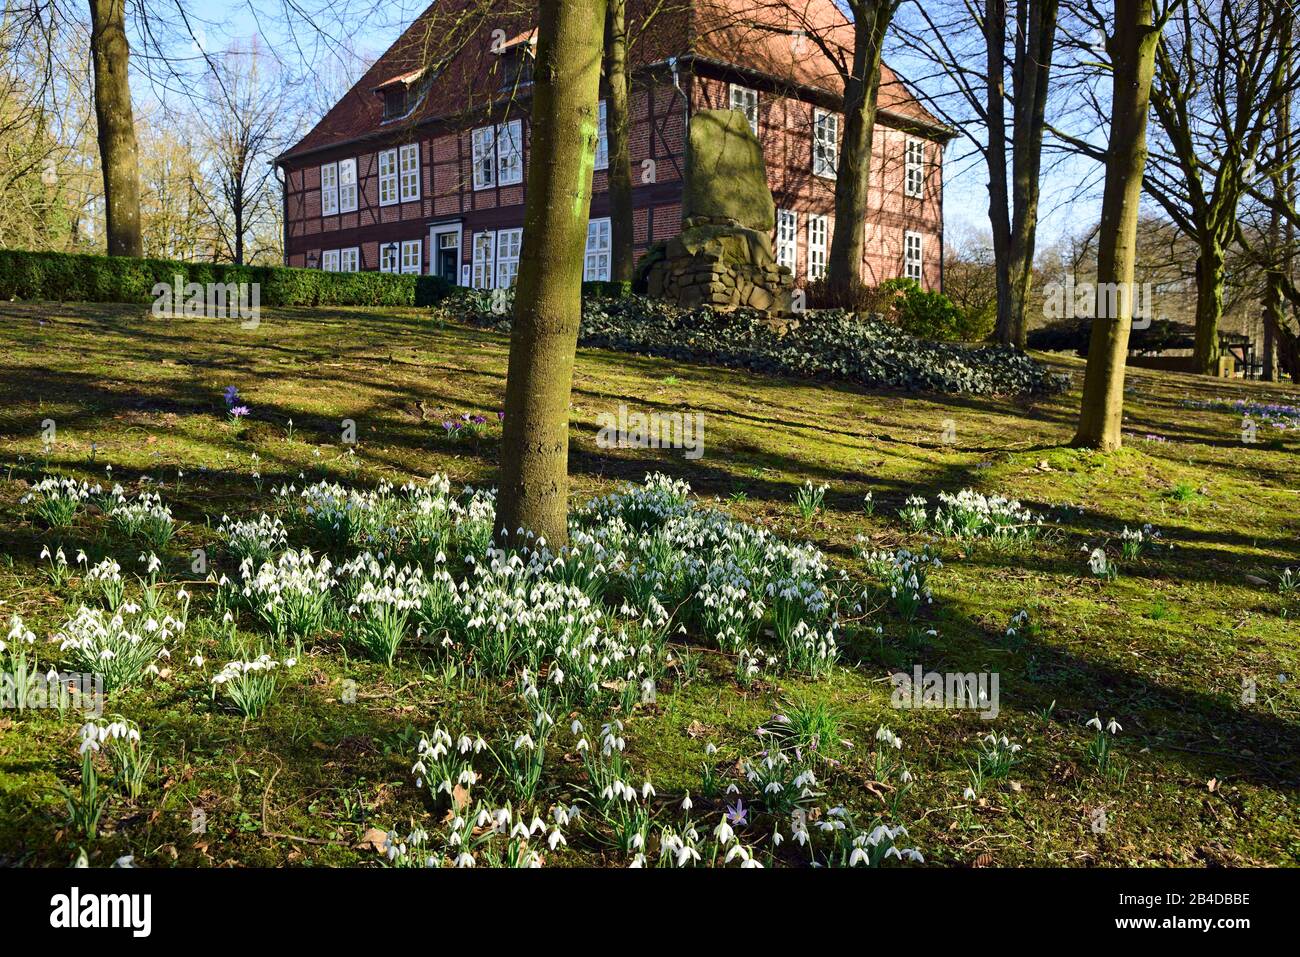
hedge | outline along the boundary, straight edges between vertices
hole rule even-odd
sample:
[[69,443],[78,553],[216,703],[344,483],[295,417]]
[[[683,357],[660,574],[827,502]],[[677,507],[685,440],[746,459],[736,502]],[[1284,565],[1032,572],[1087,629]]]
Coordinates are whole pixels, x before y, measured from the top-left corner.
[[312,269],[204,263],[0,249],[0,299],[101,302],[154,303],[154,286],[158,283],[173,284],[178,274],[185,283],[259,283],[260,306],[428,306],[444,298],[454,287],[442,277],[388,274],[376,272],[335,273]]

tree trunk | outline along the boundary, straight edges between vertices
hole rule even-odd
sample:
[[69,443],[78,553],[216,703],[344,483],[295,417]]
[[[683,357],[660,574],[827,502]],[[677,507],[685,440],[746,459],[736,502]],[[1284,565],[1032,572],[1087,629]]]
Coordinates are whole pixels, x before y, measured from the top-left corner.
[[884,37],[897,6],[896,0],[860,0],[850,4],[854,20],[854,49],[852,74],[844,79],[844,111],[845,127],[840,148],[835,186],[834,223],[827,265],[826,284],[833,301],[847,301],[851,292],[860,283],[865,242],[864,232],[881,60]]
[[988,138],[986,160],[988,172],[989,212],[992,237],[997,303],[997,315],[994,333],[995,341],[1010,345],[1015,341],[1011,271],[1011,230],[1005,137],[1005,56],[1007,0],[987,0],[985,7],[987,118]]
[[634,266],[634,237],[629,105],[630,81],[627,62],[626,0],[609,0],[607,9],[604,60],[605,76],[609,91],[606,100],[606,115],[608,154],[608,184],[611,226],[611,280],[616,281],[632,281]]
[[543,538],[553,550],[567,543],[567,468],[569,403],[581,308],[581,290],[597,136],[597,110],[605,0],[540,0],[538,44],[532,112],[532,147],[527,178],[524,233],[516,291],[507,377],[499,495],[495,525],[500,545],[525,543],[521,532]]
[[129,85],[129,46],[125,29],[125,0],[89,0],[92,27],[90,39],[94,74],[94,90],[98,140],[104,186],[108,255],[141,257],[143,253],[140,213],[140,193],[137,143]]
[[[1155,56],[1161,33],[1152,23],[1153,0],[1116,0],[1114,30],[1107,42],[1113,66],[1112,120],[1108,140],[1101,224],[1098,236],[1098,304],[1092,326],[1079,426],[1073,444],[1107,451],[1119,448],[1122,443],[1123,390],[1133,304],[1132,285],[1136,252],[1136,233],[1143,172],[1147,158],[1146,131]],[[1118,306],[1110,316],[1105,288],[1112,283],[1121,291],[1112,299]]]
[[1195,370],[1202,374],[1215,373],[1220,353],[1218,337],[1220,316],[1222,315],[1225,279],[1223,246],[1212,236],[1207,236],[1201,245],[1196,268],[1197,284],[1197,294],[1193,361]]
[[1027,305],[1032,286],[1032,274],[1039,201],[1042,146],[1045,127],[1045,109],[1055,40],[1058,6],[1056,0],[1019,0],[1017,19],[1019,28],[1014,73],[1011,204],[1012,212],[1006,270],[1009,301],[1005,314],[999,309],[999,322],[995,330],[997,341],[1024,349],[1027,335]]

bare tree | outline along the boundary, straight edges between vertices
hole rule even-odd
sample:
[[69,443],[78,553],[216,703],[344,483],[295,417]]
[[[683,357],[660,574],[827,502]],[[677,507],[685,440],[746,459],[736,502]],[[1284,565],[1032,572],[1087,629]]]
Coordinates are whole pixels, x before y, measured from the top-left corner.
[[[1146,133],[1155,63],[1164,25],[1173,8],[1157,13],[1155,0],[1116,0],[1113,26],[1104,43],[1110,58],[1112,116],[1105,159],[1105,185],[1098,242],[1097,303],[1092,326],[1079,425],[1073,444],[1108,451],[1121,446],[1125,371],[1133,308],[1132,290],[1143,173],[1147,158]],[[1108,297],[1107,289],[1118,293]]]
[[944,90],[921,96],[930,108],[966,136],[982,156],[988,173],[989,211],[997,285],[997,317],[994,336],[999,342],[1024,348],[1027,329],[1027,304],[1030,300],[1041,189],[1041,174],[1048,91],[1057,36],[1058,1],[1050,0],[963,0],[950,5],[916,2],[912,16],[900,19],[896,32],[905,48],[923,56],[943,81]]

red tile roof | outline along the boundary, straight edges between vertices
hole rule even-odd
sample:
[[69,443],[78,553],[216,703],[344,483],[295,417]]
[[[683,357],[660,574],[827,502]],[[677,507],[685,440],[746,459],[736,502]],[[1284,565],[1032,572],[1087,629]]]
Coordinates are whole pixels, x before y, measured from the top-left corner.
[[[351,142],[362,137],[487,108],[500,97],[504,80],[501,53],[517,47],[534,33],[535,11],[484,14],[482,0],[435,0],[308,133],[280,157],[279,161]],[[793,31],[814,28],[851,52],[852,25],[830,0],[628,0],[632,65],[658,64],[671,57],[694,57],[758,71],[774,79],[839,95],[842,89],[835,67],[810,38],[801,41]],[[888,67],[883,66],[879,103],[884,111],[941,129],[942,125],[924,109]],[[411,95],[423,94],[423,99],[403,119],[384,124],[382,99],[376,92],[399,81],[413,85]],[[644,22],[647,10],[658,10],[647,26]],[[431,80],[421,80],[427,69]]]

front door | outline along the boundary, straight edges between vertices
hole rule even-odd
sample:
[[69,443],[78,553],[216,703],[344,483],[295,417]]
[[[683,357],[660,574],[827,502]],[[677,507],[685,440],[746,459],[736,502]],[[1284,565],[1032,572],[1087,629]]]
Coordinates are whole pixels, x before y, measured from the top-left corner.
[[434,274],[454,284],[459,283],[460,269],[460,228],[455,228],[433,234],[433,256],[432,267]]

